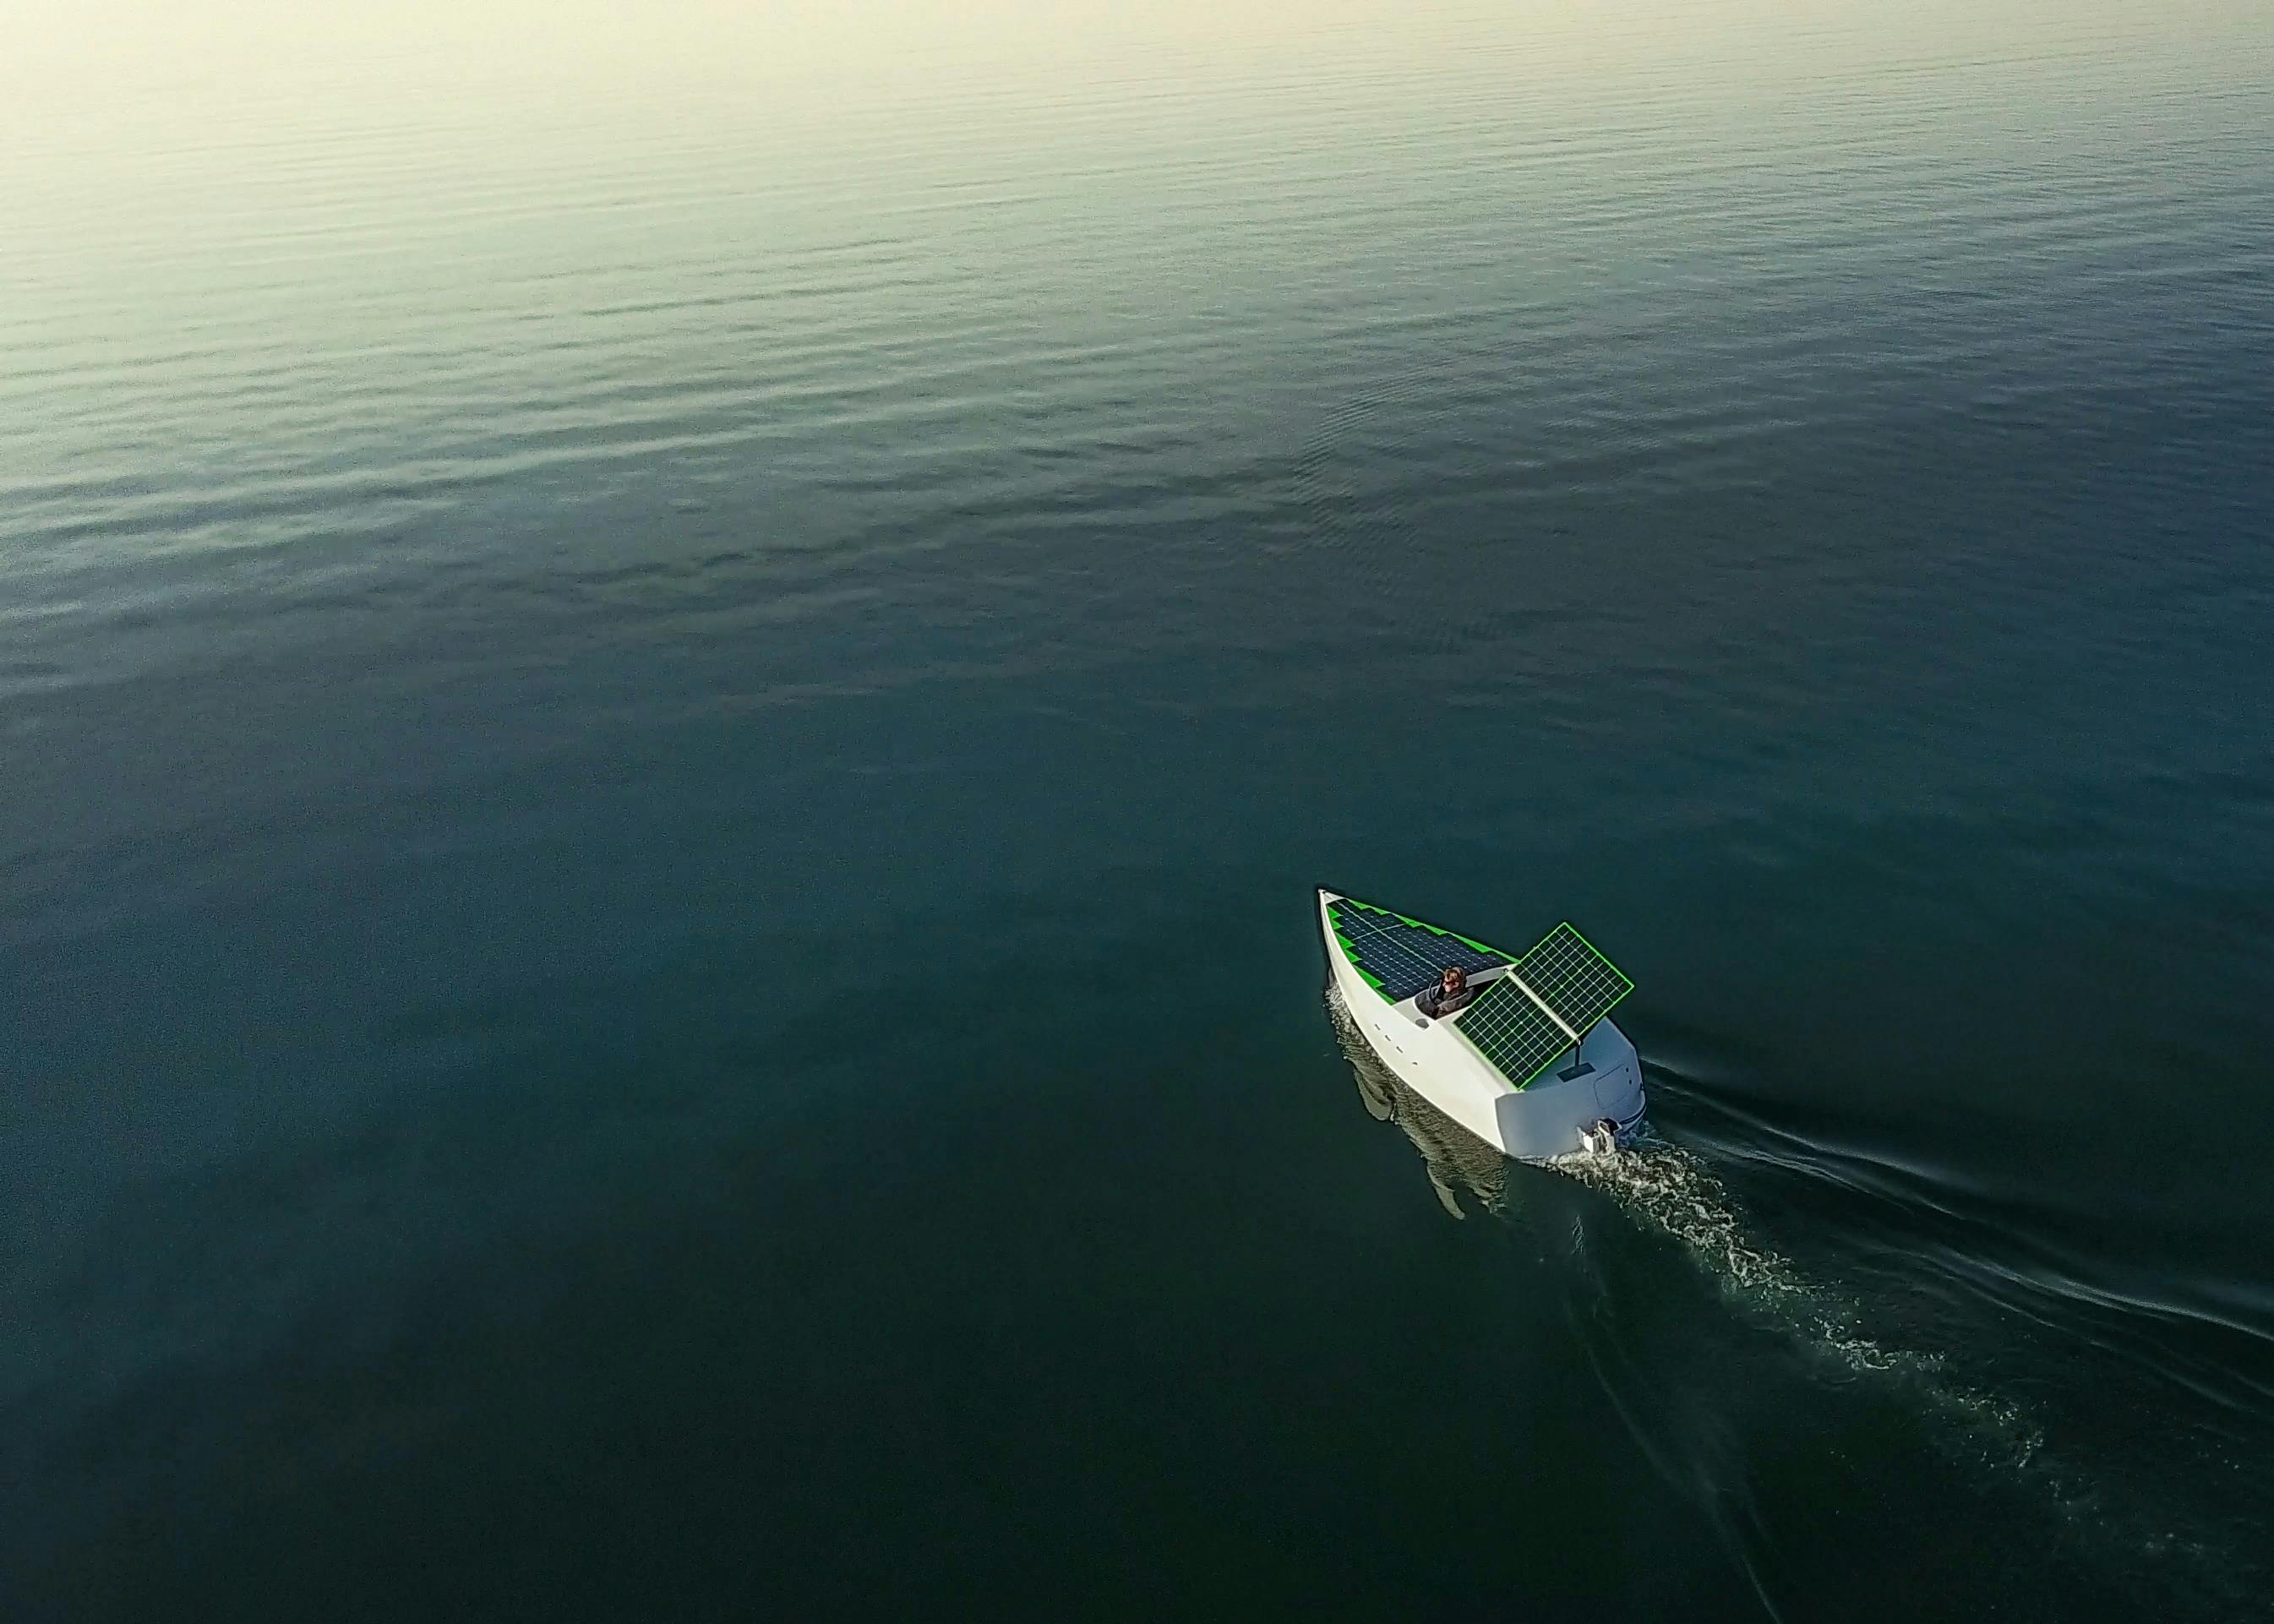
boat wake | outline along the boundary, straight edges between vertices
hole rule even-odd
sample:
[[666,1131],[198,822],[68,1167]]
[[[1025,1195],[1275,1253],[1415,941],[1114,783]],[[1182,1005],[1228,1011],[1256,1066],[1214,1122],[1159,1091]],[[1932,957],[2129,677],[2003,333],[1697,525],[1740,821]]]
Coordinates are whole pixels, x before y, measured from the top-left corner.
[[1631,1219],[1678,1242],[1738,1311],[1823,1358],[1835,1380],[1893,1384],[1907,1402],[1939,1425],[1928,1430],[1931,1441],[1948,1456],[1998,1473],[2044,1497],[2071,1530],[2090,1541],[2082,1550],[2127,1553],[2136,1578],[2212,1613],[2252,1590],[2255,1564],[2233,1561],[2234,1542],[2153,1496],[2144,1503],[2102,1470],[2082,1470],[2047,1447],[2044,1426],[2023,1404],[1960,1378],[1941,1353],[1890,1344],[1864,1329],[1864,1304],[1809,1275],[1750,1231],[1741,1208],[1702,1155],[1665,1139],[1646,1124],[1630,1150],[1613,1157],[1573,1154],[1544,1165],[1613,1199]]
[[1616,1201],[1630,1216],[1680,1244],[1742,1312],[1789,1334],[1844,1373],[1898,1380],[1928,1408],[1954,1422],[1980,1457],[2020,1470],[2029,1468],[2041,1454],[2043,1431],[2012,1401],[1969,1387],[1951,1376],[1940,1354],[1889,1346],[1864,1332],[1859,1306],[1830,1287],[1808,1279],[1793,1263],[1751,1235],[1726,1187],[1700,1156],[1660,1137],[1646,1123],[1632,1146],[1615,1156],[1573,1153],[1546,1164]]
[[[1818,1364],[1819,1378],[1833,1385],[1861,1383],[1922,1416],[1928,1443],[1954,1462],[1994,1474],[2052,1509],[2095,1558],[2111,1557],[2150,1593],[2191,1597],[2209,1616],[2251,1588],[2257,1564],[2233,1560],[2236,1541],[2186,1516],[2162,1495],[2127,1493],[2126,1483],[2047,1447],[2046,1421],[2029,1406],[1963,1374],[1961,1360],[1889,1337],[1871,1323],[1873,1304],[1842,1286],[1816,1277],[1767,1242],[1705,1152],[1669,1140],[1646,1122],[1629,1148],[1614,1156],[1574,1153],[1543,1163],[1513,1162],[1453,1123],[1381,1064],[1330,988],[1328,1007],[1368,1114],[1397,1126],[1419,1153],[1436,1199],[1451,1217],[1521,1220],[1540,1188],[1525,1169],[1555,1173],[1611,1201],[1638,1229],[1671,1239],[1737,1316],[1765,1329]],[[1733,1553],[1751,1563],[1746,1538],[1731,1534]]]
[[[1632,1219],[1678,1243],[1740,1312],[1792,1336],[1847,1379],[1863,1376],[1903,1383],[1925,1408],[1956,1424],[1948,1435],[1969,1441],[1970,1454],[2022,1470],[2039,1461],[2043,1433],[2018,1405],[1955,1380],[1939,1354],[1889,1346],[1864,1332],[1859,1305],[1817,1282],[1751,1232],[1734,1199],[1701,1155],[1662,1138],[1646,1121],[1630,1147],[1614,1156],[1573,1153],[1542,1164],[1615,1200]],[[1449,1216],[1506,1212],[1510,1163],[1495,1149],[1458,1127],[1380,1064],[1331,986],[1326,994],[1329,1015],[1370,1116],[1396,1124],[1421,1154],[1433,1190]]]

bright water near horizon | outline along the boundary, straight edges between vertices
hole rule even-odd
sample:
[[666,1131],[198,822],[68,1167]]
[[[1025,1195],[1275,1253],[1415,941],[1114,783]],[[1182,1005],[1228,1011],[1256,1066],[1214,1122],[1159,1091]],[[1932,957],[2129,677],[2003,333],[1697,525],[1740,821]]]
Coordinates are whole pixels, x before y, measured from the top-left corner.
[[[104,3],[11,23],[0,118],[0,1617],[18,1620],[1071,1617],[2214,1620],[2265,1617],[2274,1541],[2274,10],[2261,3],[1358,4],[290,7]],[[1318,881],[1516,946],[1569,916],[1632,973],[1655,1140],[1622,1169],[1505,1165],[1345,1049],[1311,913]]]

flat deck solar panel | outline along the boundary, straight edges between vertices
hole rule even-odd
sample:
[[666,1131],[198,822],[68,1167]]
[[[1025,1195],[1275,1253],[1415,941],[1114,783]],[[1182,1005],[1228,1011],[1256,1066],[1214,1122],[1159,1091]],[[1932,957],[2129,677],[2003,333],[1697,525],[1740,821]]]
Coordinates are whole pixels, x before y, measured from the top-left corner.
[[1437,982],[1444,967],[1456,965],[1471,973],[1510,962],[1510,956],[1458,936],[1344,897],[1328,904],[1333,929],[1353,962],[1389,1003],[1397,1003]]
[[1633,984],[1568,922],[1562,923],[1518,960],[1514,973],[1572,1030],[1584,1035],[1630,991]]
[[1562,1054],[1573,1047],[1570,1038],[1517,986],[1503,976],[1486,985],[1457,1021],[1458,1031],[1514,1085],[1522,1088]]

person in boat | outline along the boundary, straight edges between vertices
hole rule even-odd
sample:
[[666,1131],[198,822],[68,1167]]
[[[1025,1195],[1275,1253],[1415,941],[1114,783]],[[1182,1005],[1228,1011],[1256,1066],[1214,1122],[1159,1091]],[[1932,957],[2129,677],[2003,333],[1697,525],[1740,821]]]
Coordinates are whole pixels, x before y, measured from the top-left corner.
[[1443,969],[1439,985],[1426,989],[1415,999],[1416,1006],[1421,1014],[1434,1018],[1454,1013],[1469,1004],[1475,994],[1468,985],[1465,971],[1458,966],[1448,966]]

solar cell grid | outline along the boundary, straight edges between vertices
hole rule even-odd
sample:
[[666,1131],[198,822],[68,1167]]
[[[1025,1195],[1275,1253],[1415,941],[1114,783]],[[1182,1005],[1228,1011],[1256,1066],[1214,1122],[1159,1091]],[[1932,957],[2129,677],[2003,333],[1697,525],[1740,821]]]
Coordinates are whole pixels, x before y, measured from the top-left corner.
[[1632,983],[1565,921],[1517,962],[1510,975],[1488,986],[1458,1026],[1464,1035],[1517,1086],[1525,1087],[1561,1055],[1574,1048],[1574,1034],[1585,1035],[1631,989]]
[[1437,981],[1444,967],[1456,965],[1472,972],[1510,962],[1505,955],[1476,947],[1457,936],[1344,899],[1329,905],[1336,929],[1355,963],[1375,981],[1389,1001],[1398,1002]]
[[1507,1078],[1521,1088],[1571,1044],[1570,1038],[1518,987],[1504,978],[1488,984],[1458,1022],[1458,1031]]
[[1567,922],[1561,924],[1517,962],[1516,973],[1573,1031],[1585,1034],[1632,989],[1632,983]]

